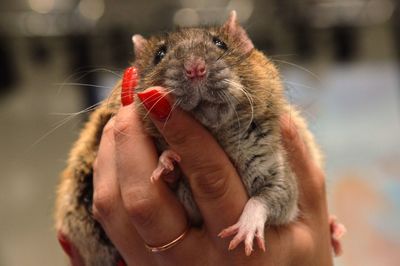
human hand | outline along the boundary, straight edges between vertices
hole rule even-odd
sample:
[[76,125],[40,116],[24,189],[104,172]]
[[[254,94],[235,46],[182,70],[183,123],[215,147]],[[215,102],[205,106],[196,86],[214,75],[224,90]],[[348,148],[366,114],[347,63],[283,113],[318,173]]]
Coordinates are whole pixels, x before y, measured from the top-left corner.
[[[133,105],[122,107],[116,117],[109,122],[104,130],[94,170],[94,215],[100,222],[114,244],[129,265],[230,265],[332,265],[329,225],[325,196],[323,173],[312,162],[306,147],[291,120],[286,115],[281,118],[281,128],[284,145],[288,151],[290,163],[299,180],[300,197],[299,202],[301,215],[297,221],[287,226],[269,228],[266,232],[267,252],[256,251],[252,256],[246,257],[242,249],[228,251],[228,241],[217,237],[219,232],[238,219],[248,198],[240,179],[229,159],[211,135],[201,125],[180,109],[173,110],[166,124],[165,120],[170,113],[168,99],[158,97],[157,104],[151,106],[151,118],[172,149],[181,156],[180,167],[189,180],[195,200],[199,207],[204,220],[203,228],[191,228],[181,242],[168,250],[158,253],[150,253],[143,244],[155,246],[170,242],[186,230],[188,225],[184,209],[163,181],[150,182],[150,177],[157,164],[157,153],[150,137],[146,135]],[[163,96],[162,87],[149,94]],[[141,97],[143,102],[146,102],[145,92]]]

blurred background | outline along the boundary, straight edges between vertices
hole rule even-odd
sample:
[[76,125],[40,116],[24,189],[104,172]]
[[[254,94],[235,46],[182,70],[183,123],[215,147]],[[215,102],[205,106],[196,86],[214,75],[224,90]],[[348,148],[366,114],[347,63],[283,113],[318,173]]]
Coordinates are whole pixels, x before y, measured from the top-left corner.
[[349,229],[343,241],[345,254],[336,260],[336,265],[357,266],[379,265],[394,266],[400,263],[400,129],[400,2],[393,0],[178,0],[149,1],[123,0],[116,1],[94,0],[1,0],[0,5],[0,168],[0,265],[10,266],[31,265],[67,265],[67,261],[58,245],[52,223],[54,195],[59,173],[64,167],[68,152],[87,116],[85,109],[103,99],[133,57],[131,35],[137,32],[145,36],[179,26],[192,26],[201,23],[221,23],[232,9],[238,10],[239,18],[257,47],[266,52],[281,70],[288,98],[304,112],[325,153],[330,208]]

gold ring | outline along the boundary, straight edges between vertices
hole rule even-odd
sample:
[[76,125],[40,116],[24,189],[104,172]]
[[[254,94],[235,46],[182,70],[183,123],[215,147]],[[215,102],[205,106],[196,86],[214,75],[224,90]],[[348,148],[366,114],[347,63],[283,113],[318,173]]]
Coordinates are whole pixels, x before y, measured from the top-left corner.
[[145,245],[146,248],[150,251],[154,253],[161,252],[169,249],[181,242],[188,232],[190,228],[190,226],[188,225],[183,233],[181,234],[175,239],[168,243],[158,246],[153,246],[146,244]]

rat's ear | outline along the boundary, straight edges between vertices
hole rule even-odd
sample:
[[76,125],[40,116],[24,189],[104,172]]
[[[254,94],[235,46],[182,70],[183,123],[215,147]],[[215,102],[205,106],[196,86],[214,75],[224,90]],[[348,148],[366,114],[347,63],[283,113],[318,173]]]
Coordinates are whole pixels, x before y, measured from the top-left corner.
[[132,36],[132,40],[134,47],[134,51],[135,57],[141,56],[140,55],[144,50],[145,44],[146,46],[147,41],[142,35],[136,34]]
[[235,10],[231,11],[228,19],[224,24],[222,27],[225,32],[229,35],[232,36],[241,42],[241,48],[242,46],[244,52],[250,52],[254,47],[254,46],[252,42],[249,38],[246,32],[240,25],[237,19],[237,14]]

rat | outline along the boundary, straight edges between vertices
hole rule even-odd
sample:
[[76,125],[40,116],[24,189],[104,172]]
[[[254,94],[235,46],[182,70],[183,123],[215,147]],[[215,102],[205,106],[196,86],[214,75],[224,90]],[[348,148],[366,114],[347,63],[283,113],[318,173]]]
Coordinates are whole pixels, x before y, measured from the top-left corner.
[[[322,156],[313,136],[308,129],[305,121],[297,110],[286,101],[278,69],[264,54],[256,49],[245,31],[238,23],[236,12],[232,11],[227,21],[220,27],[205,27],[183,28],[146,39],[140,35],[133,35],[135,59],[133,64],[139,71],[140,81],[135,91],[139,92],[149,87],[162,86],[175,98],[175,105],[188,112],[211,132],[228,155],[241,177],[249,198],[238,221],[221,232],[219,237],[233,237],[228,249],[232,249],[243,242],[246,254],[250,255],[253,250],[253,240],[265,252],[264,229],[266,225],[283,225],[293,222],[299,216],[297,178],[291,169],[282,143],[279,125],[279,117],[284,113],[289,113],[310,152],[311,158],[318,167],[322,167]],[[63,172],[57,195],[55,218],[56,229],[64,234],[78,249],[87,265],[114,265],[120,256],[105,234],[99,223],[92,217],[93,185],[93,165],[103,128],[107,122],[120,108],[121,81],[111,95],[90,117],[73,148],[70,154],[67,167]],[[174,168],[180,156],[170,149],[149,118],[140,101],[135,101],[136,106],[148,134],[153,137],[160,155],[159,164],[150,178],[154,180],[166,177],[172,171],[177,172],[175,180],[165,180],[175,183],[175,192],[187,212],[190,221],[193,226],[201,226],[202,218],[191,193],[189,181]],[[340,250],[340,244],[337,239],[341,227],[332,222],[331,229],[335,237],[335,246]]]

